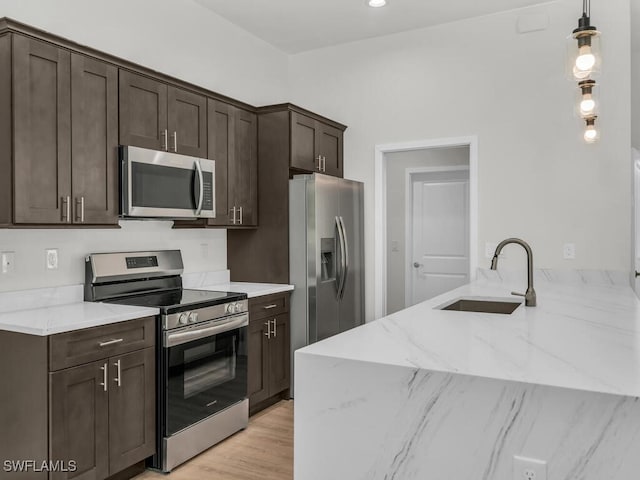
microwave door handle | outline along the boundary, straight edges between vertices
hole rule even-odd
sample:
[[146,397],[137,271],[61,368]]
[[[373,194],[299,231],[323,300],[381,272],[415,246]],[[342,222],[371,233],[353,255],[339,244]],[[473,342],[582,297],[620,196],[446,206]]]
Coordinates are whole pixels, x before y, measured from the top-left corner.
[[197,206],[195,214],[197,216],[199,216],[201,212],[204,198],[204,181],[202,169],[199,160],[195,161],[196,170],[198,177],[199,184],[199,189],[197,197]]

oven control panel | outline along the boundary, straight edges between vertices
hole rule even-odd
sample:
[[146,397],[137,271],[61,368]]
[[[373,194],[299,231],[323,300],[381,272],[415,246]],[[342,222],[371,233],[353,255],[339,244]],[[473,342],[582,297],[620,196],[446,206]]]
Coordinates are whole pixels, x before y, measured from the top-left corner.
[[248,300],[244,299],[236,302],[232,302],[200,308],[196,310],[177,313],[162,316],[163,322],[163,328],[167,330],[193,324],[214,320],[232,315],[236,315],[248,312]]

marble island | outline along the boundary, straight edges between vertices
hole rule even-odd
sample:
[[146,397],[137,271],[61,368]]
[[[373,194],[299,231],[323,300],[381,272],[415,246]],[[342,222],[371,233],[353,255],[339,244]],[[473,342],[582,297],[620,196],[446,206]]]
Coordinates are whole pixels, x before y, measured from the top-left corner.
[[300,480],[335,478],[346,479],[514,479],[513,455],[545,460],[549,479],[633,479],[640,468],[640,337],[640,303],[624,279],[605,275],[595,280],[579,276],[570,282],[546,272],[537,272],[538,307],[519,306],[511,315],[439,310],[460,297],[519,299],[510,295],[513,290],[524,291],[522,283],[494,272],[481,271],[476,282],[387,317],[295,352],[295,479]]

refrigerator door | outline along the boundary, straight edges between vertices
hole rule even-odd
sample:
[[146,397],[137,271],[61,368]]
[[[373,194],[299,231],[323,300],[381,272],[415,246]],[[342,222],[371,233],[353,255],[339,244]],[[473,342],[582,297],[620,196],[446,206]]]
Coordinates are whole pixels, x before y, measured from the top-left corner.
[[338,288],[340,270],[338,235],[339,223],[335,220],[339,217],[340,195],[340,183],[337,179],[322,175],[314,175],[312,180],[307,183],[308,224],[308,237],[307,250],[308,273],[310,278],[309,293],[309,344],[318,341],[339,333]]
[[342,179],[339,184],[340,196],[339,218],[343,228],[344,243],[346,248],[346,267],[344,271],[343,287],[338,306],[339,320],[339,333],[364,323],[364,213],[363,209],[364,191],[362,183]]

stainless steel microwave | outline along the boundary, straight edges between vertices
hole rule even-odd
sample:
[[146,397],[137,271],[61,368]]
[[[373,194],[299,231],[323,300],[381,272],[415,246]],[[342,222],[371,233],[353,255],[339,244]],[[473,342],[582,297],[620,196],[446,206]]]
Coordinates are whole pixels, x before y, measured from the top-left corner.
[[211,160],[129,146],[119,146],[120,168],[120,214],[125,217],[190,219],[215,217],[215,162]]

